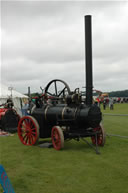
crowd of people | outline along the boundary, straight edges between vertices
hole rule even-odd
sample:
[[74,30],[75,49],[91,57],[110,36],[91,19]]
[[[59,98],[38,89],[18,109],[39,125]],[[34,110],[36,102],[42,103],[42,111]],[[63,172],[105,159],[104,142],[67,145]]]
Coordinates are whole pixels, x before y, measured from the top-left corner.
[[118,98],[113,98],[115,104],[116,103],[128,103],[128,97],[116,97]]
[[112,98],[114,97],[107,97],[105,98],[101,101],[98,97],[95,101],[95,104],[99,106],[102,104],[103,106],[104,111],[108,106],[110,110],[113,110],[114,108],[114,104],[117,103],[128,103],[128,96],[127,98],[125,97],[126,98],[116,97]]
[[103,100],[103,109],[105,110],[108,105],[111,111],[112,110],[114,109],[114,100],[111,98],[107,98]]

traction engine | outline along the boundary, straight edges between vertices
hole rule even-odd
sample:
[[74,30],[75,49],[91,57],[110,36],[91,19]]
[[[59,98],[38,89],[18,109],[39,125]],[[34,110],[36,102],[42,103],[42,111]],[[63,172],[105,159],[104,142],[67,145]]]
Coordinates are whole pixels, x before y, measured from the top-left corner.
[[32,108],[29,116],[25,116],[20,119],[18,126],[18,135],[21,141],[25,145],[34,145],[38,143],[39,138],[47,138],[51,137],[53,146],[57,150],[61,150],[64,146],[64,140],[74,139],[78,140],[81,138],[89,144],[85,139],[86,137],[90,137],[93,145],[90,144],[96,151],[98,154],[99,152],[97,148],[99,146],[104,146],[105,142],[105,135],[104,130],[101,123],[102,118],[102,114],[99,107],[92,103],[92,66],[91,33],[91,16],[85,16],[85,35],[86,53],[85,51],[86,57],[86,100],[82,95],[78,88],[72,92],[69,87],[67,83],[61,80],[57,79],[50,81],[44,90],[42,96],[38,97],[35,104]]

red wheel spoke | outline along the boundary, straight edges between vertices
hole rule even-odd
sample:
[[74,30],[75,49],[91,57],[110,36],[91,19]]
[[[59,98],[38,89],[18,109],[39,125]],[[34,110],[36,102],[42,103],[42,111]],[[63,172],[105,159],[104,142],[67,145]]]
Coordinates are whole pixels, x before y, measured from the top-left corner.
[[30,125],[27,119],[24,120],[26,127],[30,127]]
[[32,145],[36,144],[37,140],[38,142],[39,134],[39,126],[36,120],[31,116],[25,116],[24,118],[23,116],[19,122],[18,127],[18,135],[21,141],[24,145]]
[[22,122],[22,127],[26,128],[26,123],[24,122]]
[[23,138],[24,141],[27,136],[27,133],[26,133]]
[[61,150],[59,149],[63,148],[64,144],[64,138],[63,133],[60,127],[58,126],[56,126],[52,128],[52,141],[53,145],[56,150]]
[[31,137],[29,134],[28,139],[29,144],[31,144],[31,139],[30,141]]
[[30,122],[30,127],[33,128],[34,126],[33,122]]
[[31,133],[36,135],[36,132],[31,132]]
[[26,135],[26,140],[25,141],[27,145],[28,142],[28,135]]
[[33,136],[31,134],[31,140],[33,144]]
[[34,130],[36,131],[36,128],[32,128],[34,129],[31,129],[31,131],[35,131]]
[[27,120],[25,118],[24,122],[25,126],[28,126]]
[[31,135],[30,135],[32,143],[34,143],[35,139],[35,136]]
[[26,128],[22,126],[21,131],[21,132],[26,133]]

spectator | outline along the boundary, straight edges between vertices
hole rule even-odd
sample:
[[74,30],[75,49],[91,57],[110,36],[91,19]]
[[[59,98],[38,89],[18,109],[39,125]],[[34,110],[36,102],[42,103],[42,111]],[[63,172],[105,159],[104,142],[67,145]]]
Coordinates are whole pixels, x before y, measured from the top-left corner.
[[6,104],[7,109],[8,108],[12,108],[14,106],[13,102],[11,98],[8,98]]
[[109,106],[110,110],[113,110],[114,106],[113,105],[113,99],[111,97],[109,100]]
[[29,107],[29,105],[28,101],[25,101],[24,106],[22,108],[22,116],[24,116],[28,115],[28,112],[27,111]]
[[103,104],[103,108],[105,111],[106,107],[106,100],[104,98]]

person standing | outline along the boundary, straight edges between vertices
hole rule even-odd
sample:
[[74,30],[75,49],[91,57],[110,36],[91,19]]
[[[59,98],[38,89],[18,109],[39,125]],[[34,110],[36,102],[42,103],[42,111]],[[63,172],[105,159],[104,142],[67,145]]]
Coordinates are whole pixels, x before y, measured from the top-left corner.
[[106,100],[104,98],[103,104],[103,108],[105,111],[106,107]]
[[24,103],[24,106],[22,108],[22,116],[27,116],[28,114],[27,109],[28,111],[29,103],[27,99]]
[[109,100],[109,106],[110,110],[113,110],[114,108],[113,103],[113,99],[111,97]]

